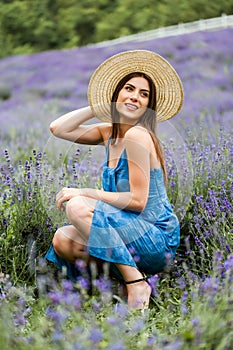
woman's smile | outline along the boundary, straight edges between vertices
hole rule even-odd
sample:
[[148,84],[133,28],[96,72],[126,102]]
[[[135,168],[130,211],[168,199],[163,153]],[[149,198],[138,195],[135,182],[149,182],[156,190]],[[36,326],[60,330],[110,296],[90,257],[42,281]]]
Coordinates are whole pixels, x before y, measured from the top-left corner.
[[128,103],[125,103],[125,105],[129,110],[133,110],[133,111],[138,109],[138,107],[136,105]]
[[126,118],[137,119],[141,117],[148,105],[149,101],[149,93],[150,93],[148,81],[142,77],[134,77],[128,81],[120,91],[118,97],[116,105],[117,110],[119,113],[121,120]]

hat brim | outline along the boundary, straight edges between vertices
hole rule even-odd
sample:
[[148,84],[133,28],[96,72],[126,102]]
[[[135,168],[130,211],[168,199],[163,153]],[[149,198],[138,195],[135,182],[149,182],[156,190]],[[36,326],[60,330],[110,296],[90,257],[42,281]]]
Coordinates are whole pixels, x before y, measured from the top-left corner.
[[95,116],[99,119],[106,122],[111,122],[110,106],[113,93],[121,79],[128,74],[135,72],[140,72],[145,73],[151,78],[155,85],[156,89],[156,101],[157,99],[156,113],[158,122],[168,120],[177,114],[181,108],[184,96],[182,84],[177,73],[170,63],[161,56],[153,52],[145,50],[135,50],[131,51],[127,51],[116,54],[105,61],[95,70],[90,80],[88,88],[88,102]]

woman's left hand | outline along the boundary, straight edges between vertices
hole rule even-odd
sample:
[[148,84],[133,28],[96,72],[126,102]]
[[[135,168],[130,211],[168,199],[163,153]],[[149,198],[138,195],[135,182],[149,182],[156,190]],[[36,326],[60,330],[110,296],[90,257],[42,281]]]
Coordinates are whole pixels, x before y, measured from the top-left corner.
[[61,191],[58,192],[56,196],[56,204],[58,209],[60,210],[65,208],[63,204],[65,202],[69,201],[71,198],[76,197],[82,195],[83,197],[84,193],[82,193],[82,189],[73,188],[69,188],[63,187]]

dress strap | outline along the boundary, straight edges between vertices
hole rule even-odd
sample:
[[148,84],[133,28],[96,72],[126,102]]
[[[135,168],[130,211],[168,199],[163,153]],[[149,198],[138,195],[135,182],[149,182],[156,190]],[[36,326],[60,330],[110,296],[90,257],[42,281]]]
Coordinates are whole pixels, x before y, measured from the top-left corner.
[[108,165],[109,153],[109,148],[112,137],[110,136],[107,143],[106,150],[106,165]]
[[112,136],[110,136],[108,140],[107,147],[109,147],[109,145],[112,139]]

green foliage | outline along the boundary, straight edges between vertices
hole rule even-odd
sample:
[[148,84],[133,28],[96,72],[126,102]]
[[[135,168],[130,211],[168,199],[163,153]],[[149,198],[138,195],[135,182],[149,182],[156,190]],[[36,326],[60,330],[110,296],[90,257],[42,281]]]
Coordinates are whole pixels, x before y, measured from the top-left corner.
[[26,160],[24,168],[20,163],[16,170],[10,163],[9,154],[6,155],[6,161],[10,172],[3,170],[2,177],[2,185],[1,187],[3,195],[0,202],[0,228],[1,232],[0,237],[0,270],[7,274],[10,274],[15,284],[23,281],[34,282],[35,266],[35,262],[37,257],[45,254],[46,250],[51,239],[51,234],[54,233],[55,228],[47,209],[49,205],[50,198],[46,193],[46,186],[42,183],[40,170],[42,163],[35,151],[29,162]]
[[187,350],[210,350],[214,349],[223,350],[231,350],[233,342],[232,278],[233,274],[233,255],[229,256],[226,261],[219,251],[214,256],[214,268],[211,275],[206,278],[200,279],[184,267],[179,271],[181,277],[160,276],[157,281],[155,294],[152,299],[150,309],[143,313],[129,310],[123,299],[119,298],[116,305],[111,289],[107,288],[107,280],[93,279],[92,283],[97,286],[95,293],[90,297],[80,282],[73,283],[62,278],[59,283],[54,280],[50,271],[46,272],[45,267],[41,265],[41,270],[46,274],[39,276],[38,285],[49,287],[49,293],[47,289],[40,288],[39,298],[35,298],[35,294],[32,288],[12,285],[8,276],[0,275],[1,298],[0,303],[0,324],[1,328],[0,345],[6,350],[15,349],[20,350],[32,349],[39,350],[46,349],[119,349],[166,350],[170,349]]
[[84,168],[79,170],[79,178],[76,178],[76,187],[78,182],[81,187],[93,187],[98,186],[98,181],[88,173],[84,165],[86,161],[90,162],[93,160],[90,148],[88,151],[83,150],[80,155],[76,155],[71,159],[68,158],[67,153],[64,157],[60,154],[61,158],[57,165],[54,160],[52,169],[46,154],[33,150],[32,154],[18,152],[19,161],[15,153],[15,160],[11,160],[7,150],[5,150],[5,157],[2,159],[0,176],[1,182],[0,215],[0,272],[3,271],[11,276],[12,281],[15,285],[21,282],[30,284],[35,282],[36,261],[38,257],[43,257],[48,249],[54,234],[58,226],[63,226],[65,221],[65,212],[59,212],[56,207],[55,202],[55,198],[58,191],[57,187],[59,182],[59,190],[65,186],[69,186],[74,179],[74,170],[73,165],[75,161],[83,164]]
[[11,92],[9,88],[4,86],[2,88],[0,85],[0,100],[6,100],[10,98],[11,96]]
[[96,1],[92,0],[32,0],[20,0],[6,1],[0,0],[0,58],[9,55],[38,52],[39,51],[54,49],[69,48],[128,35],[139,32],[154,29],[163,26],[167,26],[179,23],[219,16],[223,13],[228,14],[233,14],[233,0],[219,0],[215,1],[210,4],[207,0],[165,0],[161,1],[147,0],[136,1],[130,0],[121,0],[117,1],[105,0],[100,0]]
[[[192,157],[193,161],[194,177],[192,195],[187,212],[182,221],[181,228],[182,243],[178,250],[181,255],[185,252],[187,260],[190,260],[190,265],[195,273],[204,274],[208,274],[212,269],[212,258],[215,251],[219,250],[223,251],[226,257],[229,252],[232,252],[233,242],[232,228],[233,224],[232,209],[233,204],[232,191],[232,176],[228,174],[232,166],[232,160],[230,156],[231,148],[230,144],[231,136],[224,131],[221,131],[213,144],[206,144],[206,127],[203,131],[204,124],[200,123],[199,132],[199,139],[191,140],[190,149],[195,144],[195,151]],[[216,154],[215,145],[218,151]],[[207,161],[209,165],[207,168]]]

